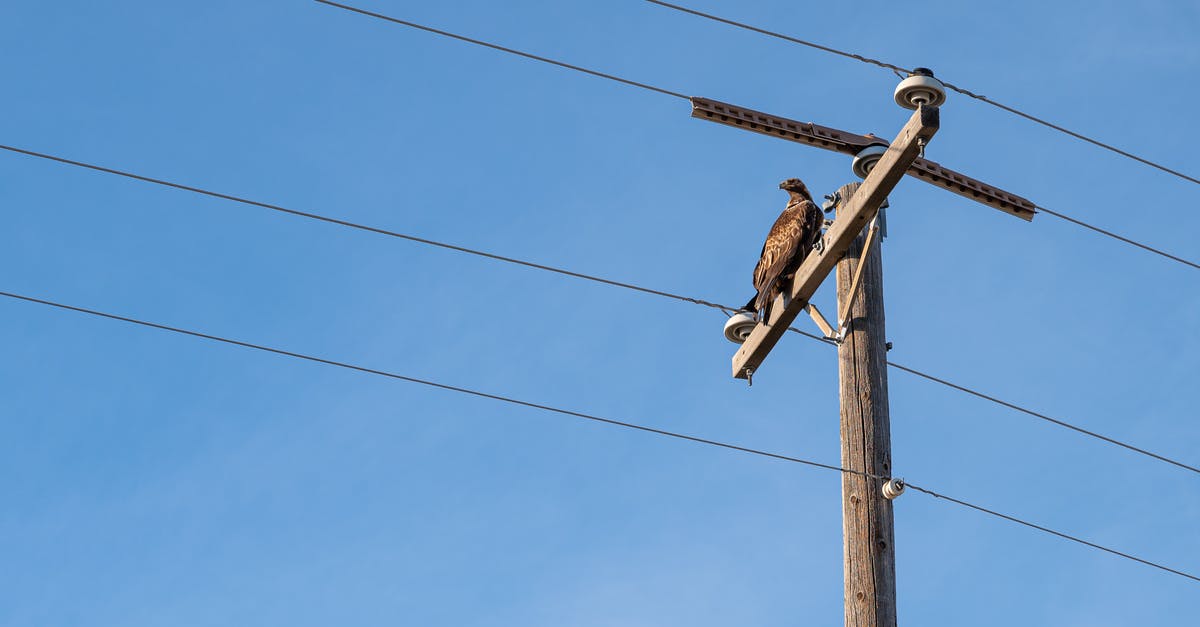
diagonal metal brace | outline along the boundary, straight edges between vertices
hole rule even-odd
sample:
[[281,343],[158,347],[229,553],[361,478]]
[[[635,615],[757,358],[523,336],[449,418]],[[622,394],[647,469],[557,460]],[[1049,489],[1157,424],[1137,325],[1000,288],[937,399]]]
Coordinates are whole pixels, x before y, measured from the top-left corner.
[[847,329],[849,320],[847,320],[861,284],[861,278],[865,268],[865,263],[879,226],[878,217],[872,221],[867,233],[863,248],[845,302],[841,304],[838,319],[838,339],[843,338]]
[[840,334],[835,332],[833,328],[815,305],[810,303],[805,306],[805,310],[821,330],[825,338],[837,342],[841,340]]

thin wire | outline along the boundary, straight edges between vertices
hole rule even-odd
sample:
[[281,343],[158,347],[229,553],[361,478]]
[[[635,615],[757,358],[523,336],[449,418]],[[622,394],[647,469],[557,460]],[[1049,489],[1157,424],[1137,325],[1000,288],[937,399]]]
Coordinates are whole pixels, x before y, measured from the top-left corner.
[[[566,68],[659,93],[690,101],[689,97],[684,94],[548,58],[452,33],[404,20],[327,0],[314,0],[319,3],[466,42]],[[843,56],[898,72],[910,72],[906,68],[788,36],[657,0],[646,0],[649,2],[761,33]],[[1078,220],[1047,210],[1047,212],[1097,232],[1198,269],[1200,265]],[[1002,105],[942,81],[949,88],[1007,109]],[[1111,147],[1111,149],[1177,175],[1196,180]],[[1060,129],[1101,146],[1107,146],[1085,137]],[[1014,110],[1018,114],[1040,121],[1032,117]]]
[[421,30],[435,34],[478,45],[577,71],[647,90],[687,100],[691,99],[684,94],[582,67],[480,40],[471,38],[351,6],[327,0],[314,0],[319,3]]
[[647,0],[645,1],[671,9],[769,36],[834,54],[908,75],[912,70],[874,59],[833,48],[773,31],[768,30],[703,12],[686,7],[658,0]]
[[[490,259],[568,276],[716,309],[730,316],[739,309],[717,303],[664,291],[501,255],[344,220],[214,191],[21,148],[0,144],[0,149],[16,153],[172,188],[346,227]],[[1050,417],[1040,413],[896,363],[888,361],[888,365],[946,386],[1075,431],[1122,447],[1200,474],[1200,469]],[[789,327],[788,331],[831,345],[837,345],[826,338],[803,331],[795,327]]]
[[16,153],[163,186],[248,205],[346,227],[482,257],[646,293],[719,309],[732,309],[711,302],[568,270],[420,237],[399,232],[317,214],[174,182],[12,146],[0,144],[0,149]]
[[[403,381],[578,418],[596,422],[750,454],[883,481],[889,477],[742,446],[612,419],[471,389],[437,382],[286,350],[91,309],[9,292],[0,291],[0,295],[8,298],[90,315],[222,343]],[[905,482],[916,491],[1038,530],[1197,581],[1199,577],[1062,533]]]
[[175,333],[337,367],[508,403],[674,438],[839,472],[886,480],[882,476],[809,460],[727,443],[565,409],[447,384],[286,350],[115,314],[0,290],[0,296]]
[[[530,58],[688,100],[683,94],[628,80],[576,66],[428,27],[388,16],[324,0],[315,0],[321,3],[434,33]],[[1200,469],[1073,425],[889,361],[891,366],[1027,414],[1200,474]],[[894,71],[908,73],[909,69],[860,55],[843,51],[658,0],[646,0],[652,3],[829,52]],[[413,240],[578,277],[716,308],[728,314],[736,310],[718,304],[559,269],[406,236],[397,235]],[[1039,119],[943,81],[947,88],[994,105],[1087,141],[1196,182],[1200,181]],[[1198,264],[1057,212],[1038,206],[1039,210],[1107,236],[1200,270]],[[825,340],[790,327],[789,330],[817,339]],[[351,226],[348,222],[334,221]]]
[[958,87],[945,81],[941,81],[944,86],[956,92],[981,101],[1057,131],[1157,169],[1193,183],[1200,184],[1200,179],[1186,174],[1136,155],[1114,146],[1070,130],[1061,126],[995,101],[986,97]]
[[1037,205],[1037,210],[1083,227],[1112,238],[1129,244],[1197,269],[1200,269],[1200,264],[1187,260],[1153,247],[1143,244],[1093,225],[1085,223],[1069,216],[1051,210]]
[[980,398],[1074,431],[1124,448],[1137,453],[1153,458],[1192,472],[1200,474],[1200,468],[1185,464],[1141,448],[1134,446],[1077,426],[979,392],[890,361],[886,363],[892,367]]
[[[1024,407],[915,369],[887,359],[886,364],[891,367],[959,391],[1079,433],[1167,463],[1200,475],[1200,468],[1195,467],[1089,430]],[[836,343],[830,339],[789,326],[788,330],[808,338],[836,347]]]
[[[1,296],[271,353],[522,406],[712,446],[885,481],[883,476],[760,450],[531,402],[270,347],[13,293],[0,291]],[[0,146],[7,150],[211,196],[458,251],[711,307],[727,312],[737,310],[714,303],[479,251],[223,194],[8,146]],[[474,39],[469,38],[326,0],[314,0],[321,3],[593,75],[629,85],[688,100],[686,95]],[[1147,565],[1200,582],[1200,578],[1174,569],[908,483],[916,491]],[[1047,417],[893,363],[889,361],[889,365],[1001,404],[1177,465],[1195,471],[1197,469]],[[1003,106],[982,97],[967,93],[972,96],[1013,112],[1197,183],[1200,181]],[[1045,210],[1059,217],[1193,266],[1191,263],[1059,214]],[[902,69],[856,55],[845,53],[807,42],[797,42],[892,69]],[[826,339],[789,327],[791,331],[822,341]],[[654,0],[647,0],[657,4],[695,12]],[[760,31],[787,39],[788,37]],[[948,88],[962,91],[945,83]]]
[[973,504],[906,482],[907,486],[919,492],[997,517],[1093,548],[1166,571],[1195,581],[1200,582],[1200,577],[1153,562],[1067,534],[980,506]]
[[[1003,104],[984,96],[956,86],[941,79],[943,86],[956,92],[996,107],[1052,129],[1131,159],[1193,183],[1200,184],[1200,179],[1194,177],[1141,157],[1111,145],[1073,131],[1048,121]],[[895,72],[911,73],[910,69],[779,33],[692,9],[660,0],[646,0],[647,2],[671,9],[809,47],[891,70]]]
[[[663,94],[690,101],[689,97],[681,93],[548,58],[463,36],[404,20],[327,0],[314,0],[320,3],[417,29],[528,58]],[[658,0],[646,0],[662,6],[822,50],[898,72],[909,73],[908,69],[864,56],[839,50],[804,40],[792,37]],[[946,87],[1024,116],[1075,136],[1196,182],[1200,181],[1132,155],[1025,114],[943,81]],[[1051,214],[1089,229],[1200,270],[1200,265],[1062,214],[1046,210]]]

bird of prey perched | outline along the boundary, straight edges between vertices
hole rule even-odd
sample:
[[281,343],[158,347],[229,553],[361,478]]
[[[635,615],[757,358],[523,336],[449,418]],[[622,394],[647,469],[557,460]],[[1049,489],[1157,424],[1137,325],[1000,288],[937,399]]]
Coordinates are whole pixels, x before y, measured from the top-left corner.
[[815,204],[805,185],[799,178],[789,178],[778,186],[789,193],[790,197],[788,204],[769,232],[753,274],[753,284],[757,293],[743,308],[747,311],[761,312],[760,321],[770,321],[770,306],[785,287],[784,281],[791,278],[807,255],[820,240],[824,218],[822,210]]

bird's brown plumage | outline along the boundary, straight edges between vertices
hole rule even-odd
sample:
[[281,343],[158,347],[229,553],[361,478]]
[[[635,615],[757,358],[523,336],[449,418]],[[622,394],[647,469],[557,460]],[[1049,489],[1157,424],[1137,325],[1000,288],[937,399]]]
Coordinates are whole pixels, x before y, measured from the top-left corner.
[[820,237],[823,220],[823,212],[813,201],[803,182],[798,179],[789,179],[780,184],[780,188],[789,192],[790,199],[786,208],[776,221],[769,232],[763,247],[760,259],[754,270],[753,283],[757,293],[752,301],[754,310],[762,312],[762,319],[769,320],[769,306],[783,289],[784,280],[794,274]]

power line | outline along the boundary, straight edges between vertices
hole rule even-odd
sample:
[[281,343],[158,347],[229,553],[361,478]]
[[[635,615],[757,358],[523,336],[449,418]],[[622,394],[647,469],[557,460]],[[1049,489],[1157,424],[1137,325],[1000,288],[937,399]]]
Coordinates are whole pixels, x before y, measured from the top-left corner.
[[834,54],[897,72],[911,73],[911,70],[882,61],[804,40],[714,15],[686,7],[656,0],[646,0],[650,2],[671,9],[769,36]]
[[[690,101],[689,97],[681,93],[567,63],[444,31],[408,21],[325,0],[314,0],[317,2],[447,37],[558,66]],[[1099,233],[1195,268],[1200,269],[1200,265],[1084,222],[1064,215],[1046,210],[1047,212]],[[901,67],[797,39],[734,22],[728,22],[741,27],[786,39],[897,71],[905,70]],[[661,2],[656,2],[664,6],[692,13],[720,21],[724,19]],[[947,87],[956,89],[952,85],[944,83]],[[652,2],[657,0],[646,0]]]
[[16,153],[168,187],[310,219],[441,248],[587,280],[727,311],[734,311],[737,309],[706,301],[560,268],[496,254],[340,219],[205,189],[116,169],[16,147],[0,144],[0,149]]
[[1037,210],[1048,214],[1091,230],[1109,237],[1162,256],[1193,268],[1200,269],[1200,264],[1187,260],[1153,247],[1130,239],[1112,232],[1040,206],[1036,206]]
[[428,32],[535,60],[618,82],[624,84],[690,101],[688,96],[680,93],[575,65],[472,38],[452,33],[404,20],[327,0],[315,0],[316,2]]
[[[784,461],[881,480],[890,479],[883,476],[804,459],[637,424],[480,391],[353,364],[196,331],[5,291],[0,291],[0,296],[27,302],[99,317],[288,357],[431,387],[578,418],[591,421]],[[1200,582],[1199,577],[1031,523],[1024,520],[938,493],[926,488],[907,483],[913,489],[931,496],[1035,529],[1184,577]]]
[[1051,417],[1043,414],[953,383],[887,360],[889,366],[946,386],[1051,423],[1076,432],[1167,463],[1192,472],[1200,474],[1200,469],[1135,446],[1126,443]]
[[[1200,184],[1200,179],[1196,178],[1090,137],[1084,135],[968,90],[939,79],[946,88],[1001,109],[1044,126],[1170,174],[1193,183]],[[906,68],[783,34],[660,0],[645,0],[648,2],[674,10],[809,47],[894,71],[909,74],[913,70]]]
[[[984,393],[979,391],[915,369],[887,359],[886,364],[890,367],[909,373],[927,380],[1025,414],[1084,435],[1121,447],[1133,452],[1150,457],[1195,473],[1200,474],[1200,468],[1195,467],[1095,432],[1016,404]],[[790,326],[787,330],[808,338],[836,347],[836,343],[824,337],[801,330]]]
[[[0,149],[38,158],[239,203],[422,244],[477,256],[496,261],[518,265],[716,309],[730,315],[738,308],[669,292],[497,254],[331,217],[237,196],[53,155],[0,144]],[[1200,474],[1200,469],[1112,438],[1107,437],[1046,415],[897,363],[888,361],[888,365],[951,388],[1124,448]],[[830,340],[789,326],[788,330],[805,337],[832,345]]]
[[1059,537],[1147,565],[1196,581],[1200,582],[1199,577],[1171,568],[1113,549],[1070,535],[1050,529],[1046,527],[967,502],[924,488],[905,482],[908,487],[939,499],[943,499],[965,507]]
[[[886,477],[793,457],[573,411],[365,367],[122,316],[7,292],[0,292],[1,296],[106,318],[319,363],[480,397],[684,440],[825,469],[882,479]],[[365,226],[325,217],[116,171],[4,146],[5,149],[200,193],[320,220],[486,257],[703,305],[727,311],[732,309],[717,304],[569,271]],[[492,44],[464,37],[324,0],[315,1],[330,5],[560,66],[645,89],[685,99],[685,95]],[[1197,581],[1198,577],[979,506],[909,483],[916,491],[994,516]],[[1165,254],[1059,214],[1053,214],[1086,227],[1161,254]],[[967,389],[948,384],[958,389],[974,393]],[[925,375],[905,368],[914,374]]]
[[456,392],[509,403],[574,417],[655,434],[703,444],[754,454],[840,472],[848,472],[874,478],[884,478],[860,471],[855,471],[815,461],[807,460],[737,445],[655,428],[649,426],[624,422],[560,408],[511,398],[497,394],[490,394],[476,390],[404,375],[334,360],[257,344],[196,331],[114,314],[78,306],[64,304],[53,301],[10,292],[0,292],[5,297],[58,308],[113,320],[166,331],[227,344],[304,360],[384,377]]

